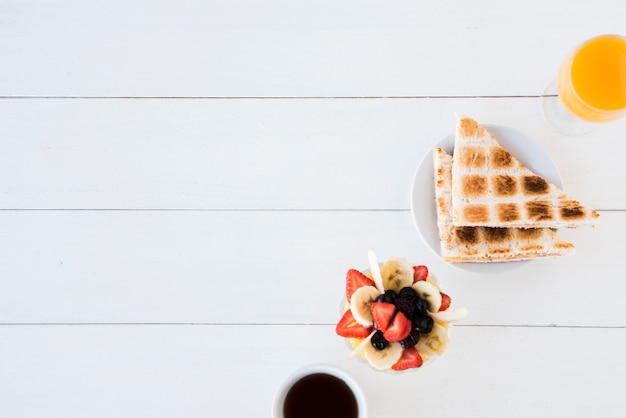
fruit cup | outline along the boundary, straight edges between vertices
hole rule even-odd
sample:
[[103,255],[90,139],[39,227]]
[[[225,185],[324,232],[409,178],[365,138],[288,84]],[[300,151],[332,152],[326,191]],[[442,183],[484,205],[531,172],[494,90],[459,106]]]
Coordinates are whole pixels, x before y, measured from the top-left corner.
[[443,292],[435,279],[424,265],[414,265],[401,258],[391,258],[382,264],[378,263],[374,250],[368,252],[369,271],[348,270],[346,277],[346,299],[342,316],[336,327],[336,333],[340,336],[346,338],[352,350],[348,358],[362,357],[373,369],[400,371],[419,368],[426,362],[442,354],[449,344],[449,331],[450,323],[466,318],[468,312],[467,308],[451,309],[451,297]]

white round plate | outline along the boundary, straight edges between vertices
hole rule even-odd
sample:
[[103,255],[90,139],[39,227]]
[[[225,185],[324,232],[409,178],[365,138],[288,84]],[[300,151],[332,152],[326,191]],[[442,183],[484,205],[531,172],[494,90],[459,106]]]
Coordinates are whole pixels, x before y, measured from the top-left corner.
[[[429,248],[437,255],[441,257],[440,248],[439,233],[437,223],[436,202],[434,184],[434,165],[432,149],[439,147],[453,155],[455,138],[453,133],[435,144],[423,158],[416,170],[412,185],[411,196],[411,209],[413,220],[420,235]],[[509,127],[497,125],[483,125],[490,133],[494,134],[499,143],[516,158],[532,171],[544,177],[551,183],[562,188],[562,183],[559,171],[550,156],[535,142],[522,133]],[[476,263],[448,263],[463,270],[479,273],[499,273],[518,268],[530,261],[517,261],[515,262]]]

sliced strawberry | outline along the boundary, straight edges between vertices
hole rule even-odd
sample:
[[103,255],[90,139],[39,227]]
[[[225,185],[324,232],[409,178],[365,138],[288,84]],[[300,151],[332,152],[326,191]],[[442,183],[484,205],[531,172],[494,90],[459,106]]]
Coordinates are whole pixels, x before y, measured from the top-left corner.
[[427,277],[429,272],[427,266],[423,265],[419,265],[417,266],[413,266],[414,273],[413,278],[413,283],[426,280]]
[[350,269],[346,275],[346,300],[349,302],[353,293],[359,288],[367,285],[374,286],[374,282],[358,270]]
[[394,317],[391,323],[383,333],[383,335],[387,341],[392,342],[398,342],[404,340],[410,333],[412,326],[411,322],[403,313],[398,311]]
[[450,296],[440,291],[442,299],[441,305],[439,311],[444,311],[448,309],[451,303],[451,299]]
[[396,312],[396,308],[394,304],[385,302],[373,302],[371,306],[372,317],[374,323],[374,327],[384,332],[385,332],[391,323],[394,318]]
[[397,371],[403,370],[411,368],[416,368],[421,367],[423,363],[423,359],[414,347],[411,347],[404,349],[400,358],[391,368]]
[[348,309],[344,314],[340,320],[336,327],[336,333],[340,336],[347,338],[364,338],[368,336],[371,332],[371,328],[365,327],[357,323],[354,318],[350,309]]

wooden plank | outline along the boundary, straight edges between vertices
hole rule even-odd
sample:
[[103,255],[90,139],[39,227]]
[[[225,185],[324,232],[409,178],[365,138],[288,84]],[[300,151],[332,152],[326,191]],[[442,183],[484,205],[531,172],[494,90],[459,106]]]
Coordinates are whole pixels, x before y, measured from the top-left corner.
[[269,416],[274,393],[281,381],[293,370],[309,363],[331,363],[347,370],[359,382],[368,398],[371,418],[420,414],[425,416],[494,418],[503,416],[512,417],[597,416],[618,417],[626,406],[621,390],[626,374],[622,348],[626,342],[626,329],[456,327],[450,347],[443,357],[415,372],[397,376],[374,371],[360,362],[346,359],[347,348],[330,326],[213,326],[0,326],[0,356],[1,360],[0,401],[2,415],[17,418],[36,416],[72,418],[77,417],[218,417]]
[[381,261],[396,255],[416,263],[428,265],[457,306],[468,306],[472,313],[463,324],[509,325],[626,326],[626,318],[621,311],[626,282],[616,279],[623,269],[620,243],[622,230],[614,226],[625,221],[626,212],[602,212],[602,222],[598,227],[559,231],[579,247],[576,255],[559,259],[536,261],[505,273],[469,273],[442,262],[422,242],[407,211],[0,211],[0,323],[103,323],[332,324],[338,322],[345,286],[345,273],[350,268],[367,269],[367,249],[375,248]]
[[599,127],[594,133],[572,139],[552,132],[542,119],[539,99],[513,99],[493,99],[267,100],[48,100],[44,99],[0,100],[0,208],[11,209],[330,209],[408,209],[410,190],[415,170],[437,141],[452,133],[455,126],[454,112],[466,113],[484,123],[507,125],[521,131],[539,143],[554,160],[562,174],[565,190],[591,207],[602,209],[626,209],[626,195],[606,186],[606,179],[626,178],[626,167],[622,163],[624,142],[618,140],[626,125],[626,119]]
[[549,3],[537,0],[514,4],[489,1],[480,6],[470,2],[447,3],[419,1],[396,2],[392,5],[374,0],[337,3],[331,0],[286,2],[278,0],[259,3],[248,0],[170,2],[165,0],[108,1],[102,4],[72,0],[51,3],[43,0],[25,2],[14,0],[0,4],[0,56],[4,57],[0,71],[0,95],[7,96],[319,96],[358,96],[539,95],[555,75],[560,61],[567,52],[581,41],[597,34],[622,32],[626,6],[622,0],[605,1],[602,8],[591,2],[554,1]]

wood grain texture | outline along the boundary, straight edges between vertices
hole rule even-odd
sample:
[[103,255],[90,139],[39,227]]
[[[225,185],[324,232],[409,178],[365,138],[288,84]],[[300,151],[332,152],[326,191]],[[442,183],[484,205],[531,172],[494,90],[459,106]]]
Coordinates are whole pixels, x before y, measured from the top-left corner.
[[248,0],[123,1],[115,0],[102,3],[76,0],[57,2],[11,0],[0,4],[0,55],[5,63],[0,67],[0,96],[214,96],[322,96],[474,96],[539,95],[556,74],[562,56],[584,39],[602,33],[620,33],[623,29],[624,3],[620,0],[605,1],[602,8],[591,2],[547,2],[536,0],[511,4],[490,0],[445,2],[404,1],[391,3],[377,0],[338,2],[272,1],[260,3]]
[[512,99],[393,99],[185,100],[108,100],[26,99],[0,100],[0,208],[10,209],[408,209],[413,176],[421,160],[431,152],[434,144],[453,132],[455,127],[454,112],[468,114],[483,123],[507,125],[520,131],[543,147],[561,171],[565,191],[589,206],[600,209],[626,209],[626,194],[606,186],[606,178],[626,178],[626,168],[621,161],[623,142],[619,140],[626,126],[626,119],[604,125],[584,137],[572,138],[553,133],[542,118],[539,98]]
[[[362,385],[370,404],[370,418],[418,416],[499,418],[577,416],[622,417],[624,409],[626,321],[622,312],[623,231],[626,224],[626,193],[622,193],[625,120],[603,125],[587,136],[567,137],[554,133],[542,119],[540,98],[566,53],[585,38],[603,33],[621,33],[626,7],[623,1],[590,2],[404,1],[287,1],[215,0],[152,1],[0,0],[0,418],[63,417],[269,417],[274,392],[283,379],[299,366],[322,361],[344,368]],[[464,113],[484,123],[505,125],[522,131],[545,149],[560,170],[565,192],[602,212],[599,226],[558,232],[578,246],[575,257],[530,262],[503,274],[469,273],[442,262],[419,238],[409,208],[413,174],[435,143],[454,131],[454,112]],[[366,268],[366,251],[373,246],[381,259],[397,255],[428,266],[457,306],[468,306],[471,315],[453,328],[451,345],[445,356],[419,371],[399,376],[376,372],[359,361],[348,361],[346,343],[335,334],[347,268]]]
[[457,305],[470,307],[471,315],[463,323],[483,325],[599,326],[626,327],[625,317],[619,313],[626,285],[616,275],[623,267],[619,247],[612,245],[620,239],[625,212],[605,212],[599,227],[561,231],[562,236],[579,246],[575,256],[531,262],[505,274],[485,274],[469,273],[444,263],[423,244],[407,211],[360,212],[312,211],[217,211],[1,211],[0,223],[4,225],[0,258],[0,310],[2,323],[155,323],[332,324],[337,322],[345,289],[345,273],[350,268],[367,269],[367,249],[375,248],[382,262],[390,256],[404,257],[415,264],[427,264]]
[[407,416],[414,413],[445,418],[458,417],[461,410],[464,416],[495,418],[505,416],[530,416],[541,417],[595,415],[600,409],[605,417],[618,418],[626,405],[618,383],[626,377],[626,366],[622,354],[626,333],[625,329],[456,327],[449,348],[443,357],[415,372],[399,375],[377,372],[359,361],[346,359],[348,348],[330,326],[164,326],[0,326],[0,356],[3,360],[0,384],[1,415],[19,418],[44,415],[53,418],[132,416],[169,417],[173,415],[191,417],[216,417],[269,416],[275,389],[293,370],[310,363],[331,363],[351,373],[362,387],[369,400],[370,417]]

